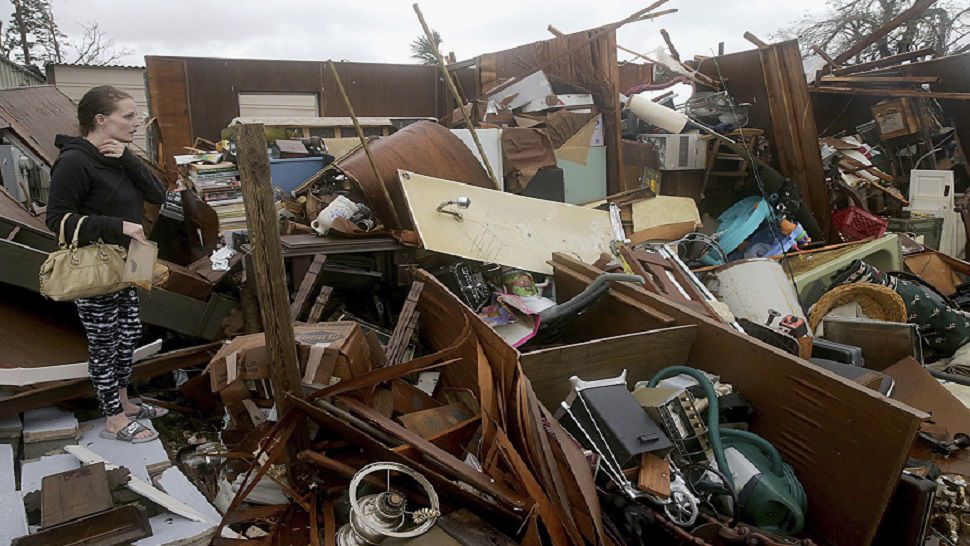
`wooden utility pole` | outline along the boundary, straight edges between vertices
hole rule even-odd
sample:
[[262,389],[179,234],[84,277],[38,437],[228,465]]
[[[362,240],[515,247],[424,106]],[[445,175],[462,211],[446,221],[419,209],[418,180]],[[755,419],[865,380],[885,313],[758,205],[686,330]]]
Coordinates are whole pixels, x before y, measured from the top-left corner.
[[[290,315],[290,306],[280,239],[276,208],[274,200],[264,128],[263,124],[244,124],[237,127],[237,157],[248,229],[251,243],[254,271],[248,272],[255,280],[267,351],[272,364],[271,375],[277,414],[281,419],[290,405],[285,394],[301,395],[301,383],[294,330]],[[297,483],[294,473],[296,454],[305,447],[306,436],[297,431],[286,446],[286,460],[290,485],[296,489]]]
[[378,167],[372,155],[366,138],[341,79],[334,63],[331,59],[328,64],[343,99],[346,107],[355,127],[356,132],[370,164],[379,183],[390,210],[391,210],[396,225],[400,230],[406,227],[402,224],[395,205],[391,197]]
[[464,102],[461,97],[454,82],[443,57],[435,44],[433,33],[425,20],[423,15],[417,3],[414,3],[413,8],[418,17],[424,32],[429,42],[433,47],[434,53],[446,85],[451,93],[460,110],[467,128],[476,146],[488,176],[492,181],[495,188],[500,191],[502,187],[493,171],[487,155],[477,135],[475,128],[465,107]]

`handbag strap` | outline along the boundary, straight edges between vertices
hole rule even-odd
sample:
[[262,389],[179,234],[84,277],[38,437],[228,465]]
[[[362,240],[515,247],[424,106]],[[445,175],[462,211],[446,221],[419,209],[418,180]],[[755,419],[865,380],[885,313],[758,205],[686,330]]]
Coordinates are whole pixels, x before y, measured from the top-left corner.
[[66,243],[64,235],[65,223],[67,219],[72,213],[65,213],[62,217],[60,224],[59,235],[59,239],[58,244],[60,248],[64,248],[66,245]]
[[86,217],[82,216],[78,221],[75,228],[72,241],[71,246],[75,248],[78,246],[79,238],[79,232],[82,224]]

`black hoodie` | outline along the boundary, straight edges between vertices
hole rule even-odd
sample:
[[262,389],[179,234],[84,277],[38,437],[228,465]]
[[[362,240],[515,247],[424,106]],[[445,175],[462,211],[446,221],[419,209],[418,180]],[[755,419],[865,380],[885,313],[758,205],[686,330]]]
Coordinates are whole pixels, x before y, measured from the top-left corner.
[[123,234],[123,221],[141,224],[144,216],[144,202],[163,204],[166,189],[154,178],[141,160],[127,149],[119,159],[103,156],[94,145],[84,138],[57,134],[55,144],[61,151],[51,170],[51,182],[46,212],[46,224],[56,235],[59,231],[61,219],[65,213],[73,213],[65,223],[65,239],[69,243],[72,239],[77,220],[86,215],[79,234],[79,243],[84,244],[101,239],[107,243],[127,246],[130,239]]

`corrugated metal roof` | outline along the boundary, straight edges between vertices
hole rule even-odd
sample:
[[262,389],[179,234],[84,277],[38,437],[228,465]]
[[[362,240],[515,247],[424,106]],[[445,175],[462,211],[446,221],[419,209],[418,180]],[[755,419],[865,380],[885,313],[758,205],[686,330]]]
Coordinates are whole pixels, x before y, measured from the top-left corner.
[[42,83],[44,80],[44,76],[8,59],[0,57],[0,62],[33,78],[37,81]]
[[40,85],[45,83],[45,77],[7,59],[0,58],[0,89],[14,88],[23,86]]
[[54,139],[57,134],[79,134],[76,118],[77,111],[74,103],[54,86],[42,85],[0,90],[0,121],[4,127],[13,132],[35,153],[50,165],[56,160],[59,151],[54,144]]
[[128,65],[99,65],[84,63],[49,63],[44,66],[46,68],[62,66],[77,67],[102,68],[128,69],[135,70],[144,70],[146,66]]

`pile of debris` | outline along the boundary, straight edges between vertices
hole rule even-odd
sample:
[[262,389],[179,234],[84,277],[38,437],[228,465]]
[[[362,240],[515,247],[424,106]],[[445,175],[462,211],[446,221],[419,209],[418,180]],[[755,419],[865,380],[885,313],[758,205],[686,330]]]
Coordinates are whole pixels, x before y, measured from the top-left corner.
[[[220,142],[198,141],[190,153],[155,157],[171,192],[148,226],[160,249],[153,283],[140,291],[147,344],[137,350],[133,379],[142,399],[171,411],[151,424],[161,438],[135,446],[102,439],[87,375],[84,336],[70,306],[40,299],[36,271],[56,245],[37,199],[0,192],[0,275],[5,357],[0,374],[0,535],[11,544],[325,544],[551,544],[923,544],[929,539],[955,544],[967,537],[970,413],[970,267],[965,254],[969,170],[960,139],[970,128],[960,109],[970,89],[934,90],[970,64],[970,55],[919,61],[928,50],[853,66],[835,57],[810,85],[803,77],[797,43],[763,44],[752,51],[682,61],[672,45],[651,55],[668,77],[621,88],[616,57],[618,26],[659,16],[660,1],[621,22],[439,67],[459,107],[438,120],[387,117],[380,136],[366,134],[340,79],[337,63],[329,65],[351,117],[329,122],[357,135],[293,138],[290,120],[228,123]],[[36,142],[41,126],[14,126],[21,142]],[[27,109],[16,91],[0,91],[0,104]],[[71,132],[71,120],[54,117],[42,127]],[[846,97],[872,97],[872,105],[838,103]],[[69,114],[64,96],[45,97]]]

